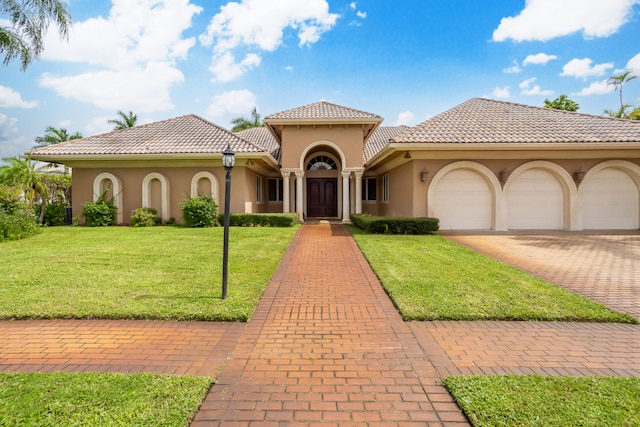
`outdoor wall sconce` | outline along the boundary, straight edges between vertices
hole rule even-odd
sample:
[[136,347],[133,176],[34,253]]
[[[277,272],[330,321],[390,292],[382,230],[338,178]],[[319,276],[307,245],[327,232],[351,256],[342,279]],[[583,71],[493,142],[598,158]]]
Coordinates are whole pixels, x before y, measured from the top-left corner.
[[584,179],[586,172],[587,171],[583,169],[581,165],[574,173],[574,178],[577,183],[581,183]]
[[420,179],[423,183],[427,182],[428,178],[428,174],[429,174],[428,170],[424,169],[420,172]]
[[508,168],[504,168],[500,171],[499,176],[500,182],[503,184],[505,184],[510,174],[510,172],[506,169]]

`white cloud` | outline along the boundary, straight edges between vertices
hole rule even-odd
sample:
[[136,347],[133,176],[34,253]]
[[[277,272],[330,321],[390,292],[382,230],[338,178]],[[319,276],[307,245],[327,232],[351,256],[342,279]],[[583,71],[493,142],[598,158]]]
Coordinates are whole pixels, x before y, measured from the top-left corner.
[[559,74],[562,76],[572,76],[576,78],[585,78],[595,76],[601,76],[606,74],[608,70],[614,67],[613,63],[596,64],[592,65],[592,60],[589,58],[579,59],[575,58],[564,65],[562,73]]
[[522,68],[521,68],[516,60],[514,60],[511,67],[510,67],[503,69],[504,74],[505,73],[512,74],[516,74],[521,72],[522,70]]
[[0,166],[2,163],[1,159],[21,155],[30,148],[32,144],[24,137],[18,136],[17,119],[8,116],[4,114],[0,113]]
[[640,54],[639,54],[630,59],[626,66],[627,69],[630,70],[637,75],[640,75]]
[[[220,12],[213,17],[208,26],[206,32],[198,37],[203,46],[213,46],[212,71],[216,80],[233,75],[237,78],[251,68],[243,64],[229,63],[229,54],[236,49],[251,49],[262,51],[273,52],[282,44],[285,30],[290,29],[297,33],[299,47],[316,43],[322,35],[334,26],[339,15],[330,13],[327,0],[308,0],[301,2],[294,0],[272,0],[268,2],[261,0],[241,0],[241,2],[230,2],[220,8]],[[220,75],[223,60],[229,66],[235,69],[235,73]],[[255,52],[249,54],[257,56]],[[253,66],[259,65],[252,62]]]
[[355,10],[357,7],[357,3],[355,2],[351,2],[349,6],[352,9],[350,10]]
[[92,72],[71,76],[58,76],[46,73],[41,76],[38,82],[41,87],[52,89],[61,96],[82,101],[89,101],[99,107],[114,110],[129,110],[140,112],[162,111],[173,108],[169,90],[173,85],[182,82],[184,78],[183,74],[169,63],[163,62],[150,62],[141,67],[129,68],[121,71],[107,70]]
[[551,90],[542,90],[539,85],[534,85],[536,78],[530,78],[520,83],[519,88],[522,89],[522,94],[532,96],[538,95],[545,96],[552,95],[554,92]]
[[365,19],[367,17],[367,13],[362,11],[359,11],[355,14],[360,18]]
[[557,59],[557,56],[553,55],[549,55],[544,53],[539,53],[534,55],[529,55],[523,60],[523,65],[526,66],[530,64],[539,65],[543,65],[548,63],[549,61]]
[[524,9],[517,16],[503,18],[493,34],[493,41],[504,41],[508,39],[515,41],[547,41],[557,37],[565,36],[582,31],[584,38],[606,37],[616,33],[620,27],[628,21],[638,0],[527,0]]
[[37,101],[27,101],[23,100],[20,93],[13,90],[12,88],[0,85],[0,108],[20,108],[29,109],[37,107],[40,103]]
[[615,90],[614,86],[607,83],[607,80],[602,80],[604,81],[594,82],[590,85],[588,87],[584,88],[579,92],[574,93],[571,95],[579,96],[602,95],[611,93]]
[[493,92],[493,96],[497,98],[510,98],[510,86],[506,86],[502,88],[496,87]]
[[415,116],[412,112],[408,111],[404,111],[406,112],[401,112],[398,116],[396,121],[395,126],[403,126],[401,125],[410,126],[414,122]]
[[237,63],[233,54],[229,52],[225,52],[217,57],[216,61],[211,64],[210,69],[214,76],[213,81],[225,82],[229,82],[237,79],[247,71],[259,65],[262,59],[256,54],[250,53],[241,61]]
[[[182,33],[190,27],[193,16],[201,12],[202,8],[192,4],[187,0],[114,0],[108,18],[98,17],[74,23],[68,41],[60,41],[55,31],[49,31],[42,57],[51,61],[74,62],[93,65],[96,70],[77,75],[57,76],[46,74],[40,78],[41,85],[52,89],[64,96],[92,103],[103,108],[135,109],[147,111],[157,111],[171,108],[172,104],[169,95],[169,89],[175,84],[183,81],[184,77],[176,65],[177,60],[185,59],[190,48],[195,45],[195,38],[183,38]],[[151,100],[140,99],[141,96],[151,96]]]
[[251,91],[244,89],[246,90],[240,90],[228,91],[220,94],[213,97],[212,101],[206,112],[207,116],[212,118],[220,116],[226,113],[239,114],[249,114],[256,105],[256,97]]

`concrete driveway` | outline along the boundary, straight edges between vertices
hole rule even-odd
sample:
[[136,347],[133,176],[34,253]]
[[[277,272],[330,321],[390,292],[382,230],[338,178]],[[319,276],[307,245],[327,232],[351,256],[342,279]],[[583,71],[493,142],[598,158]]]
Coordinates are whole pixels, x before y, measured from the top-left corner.
[[632,231],[627,233],[613,233],[557,232],[506,234],[473,234],[458,235],[446,234],[445,236],[476,251],[513,266],[620,311],[628,313],[640,319],[640,232]]

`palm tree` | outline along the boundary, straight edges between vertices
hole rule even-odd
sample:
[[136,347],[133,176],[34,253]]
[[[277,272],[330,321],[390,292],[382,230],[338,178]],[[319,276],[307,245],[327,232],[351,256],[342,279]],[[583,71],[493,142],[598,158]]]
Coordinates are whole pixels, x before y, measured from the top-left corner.
[[617,110],[607,109],[604,110],[604,114],[609,117],[614,118],[624,119],[628,118],[627,112],[626,114],[627,109],[631,107],[629,104],[624,104],[621,108]]
[[9,163],[8,167],[2,169],[0,178],[6,183],[14,186],[21,190],[29,207],[33,209],[37,201],[41,201],[40,223],[43,222],[46,205],[49,198],[49,189],[44,180],[42,174],[37,171],[35,167],[35,163],[31,161],[29,156],[23,159],[16,156],[13,158],[2,158],[3,161]]
[[71,17],[65,7],[65,2],[58,0],[32,0],[28,1],[10,0],[0,0],[0,17],[5,19],[0,20],[0,51],[4,56],[3,65],[7,65],[14,60],[19,60],[23,72],[33,60],[39,57],[43,49],[44,35],[51,21],[56,22],[60,37],[68,38],[68,32],[72,22]]
[[621,74],[617,75],[613,75],[608,79],[607,83],[613,85],[614,85],[616,91],[619,91],[620,105],[622,110],[624,107],[622,96],[623,86],[627,83],[639,77],[630,71],[626,71]]
[[55,144],[76,139],[80,139],[84,137],[78,132],[72,134],[68,134],[67,130],[63,128],[58,129],[51,126],[48,126],[45,130],[45,135],[37,137],[35,139],[36,146],[35,144],[34,148],[37,148]]
[[264,126],[259,114],[257,113],[257,109],[258,108],[254,107],[251,113],[251,118],[249,119],[242,117],[238,117],[231,120],[231,123],[235,126],[232,128],[232,132],[237,132],[251,128]]
[[120,110],[116,113],[119,117],[115,119],[108,120],[108,123],[114,125],[114,130],[119,130],[127,128],[135,127],[137,120],[137,116],[131,110],[127,114]]

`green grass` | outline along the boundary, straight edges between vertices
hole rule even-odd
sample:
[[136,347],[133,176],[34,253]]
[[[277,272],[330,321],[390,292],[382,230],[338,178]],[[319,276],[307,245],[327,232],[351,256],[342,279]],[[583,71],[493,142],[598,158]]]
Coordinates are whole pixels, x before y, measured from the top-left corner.
[[213,380],[207,377],[157,375],[151,374],[76,373],[0,373],[0,426],[102,426],[169,426],[184,427],[192,419],[205,396]]
[[297,228],[251,228],[231,227],[230,234],[228,294],[226,300],[221,300],[221,284],[223,227],[199,229],[179,227],[155,227],[143,228],[121,227],[90,228],[86,227],[50,227],[41,234],[25,240],[0,243],[0,319],[26,319],[75,318],[245,321],[249,319],[292,237]]
[[627,314],[620,313],[511,267],[495,261],[439,236],[381,235],[364,234],[351,226],[355,239],[388,293],[406,320],[530,320],[616,322],[637,323],[636,319]]
[[610,426],[640,426],[640,378],[578,377],[508,376],[455,376],[446,378],[443,382],[474,427],[525,426],[601,427]]

